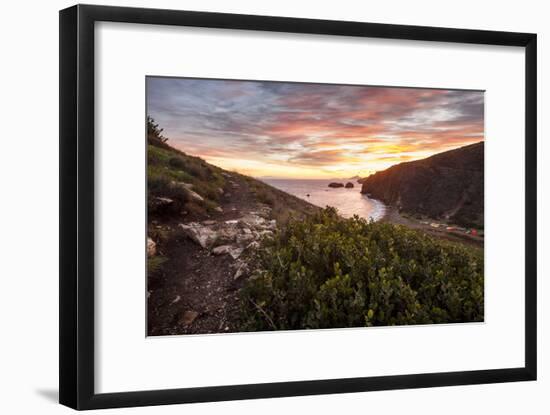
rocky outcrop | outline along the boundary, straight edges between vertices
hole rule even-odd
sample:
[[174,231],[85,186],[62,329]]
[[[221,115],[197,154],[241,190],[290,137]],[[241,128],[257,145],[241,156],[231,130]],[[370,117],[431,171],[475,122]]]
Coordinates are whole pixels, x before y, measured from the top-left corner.
[[433,218],[440,219],[468,227],[484,226],[484,142],[471,145],[437,154],[428,158],[411,162],[402,163],[368,177],[362,181],[362,188],[361,192],[407,213],[423,215]]
[[345,186],[345,188],[354,188],[354,184],[350,182],[347,182]]
[[336,182],[332,182],[328,184],[328,187],[335,188],[340,188],[344,187],[344,184]]
[[266,209],[264,206],[257,211],[249,212],[237,219],[222,221],[206,220],[201,223],[197,222],[192,222],[178,225],[188,238],[205,249],[210,250],[213,255],[229,255],[234,259],[239,258],[244,251],[255,249],[259,246],[258,241],[265,236],[272,235],[275,230],[277,225],[275,220],[270,220],[265,217]]

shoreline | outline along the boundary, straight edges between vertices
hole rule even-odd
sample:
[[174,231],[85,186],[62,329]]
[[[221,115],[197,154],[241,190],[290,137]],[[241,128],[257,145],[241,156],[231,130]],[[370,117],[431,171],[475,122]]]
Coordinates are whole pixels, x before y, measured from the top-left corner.
[[[372,198],[360,192],[361,186],[354,185],[357,188],[331,188],[326,185],[335,179],[261,179],[262,182],[269,186],[321,209],[323,209],[328,206],[336,208],[341,216],[345,218],[350,218],[356,215],[367,220],[379,221],[385,216],[386,206],[382,201]],[[288,183],[294,183],[289,186]]]

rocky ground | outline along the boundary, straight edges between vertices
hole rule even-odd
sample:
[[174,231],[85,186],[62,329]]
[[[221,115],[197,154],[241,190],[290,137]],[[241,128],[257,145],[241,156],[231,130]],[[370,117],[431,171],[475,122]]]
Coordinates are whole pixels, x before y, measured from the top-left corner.
[[148,335],[200,334],[237,331],[236,322],[238,315],[238,292],[245,278],[249,276],[253,254],[262,238],[271,234],[276,229],[277,221],[271,218],[271,208],[255,199],[247,181],[238,175],[228,176],[217,214],[203,220],[188,221],[185,217],[172,219],[168,222],[153,224],[156,228],[174,236],[162,245],[152,239],[148,240],[149,253],[160,250],[162,255],[168,259],[159,275],[149,277],[147,290],[148,312]]

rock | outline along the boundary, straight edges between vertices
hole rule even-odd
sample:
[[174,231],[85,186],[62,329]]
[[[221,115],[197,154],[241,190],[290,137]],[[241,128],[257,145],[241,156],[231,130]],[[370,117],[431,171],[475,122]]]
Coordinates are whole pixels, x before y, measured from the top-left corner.
[[220,255],[229,254],[233,259],[237,259],[241,255],[244,250],[244,249],[237,246],[227,245],[221,245],[217,247],[215,247],[211,252],[215,255]]
[[235,240],[237,236],[240,232],[238,228],[234,225],[227,225],[225,226],[221,225],[218,230],[218,238],[217,245],[223,244],[227,244]]
[[192,199],[198,201],[204,201],[203,197],[198,194],[197,193],[193,191],[188,189],[187,192],[188,196]]
[[244,250],[243,248],[232,247],[229,252],[230,256],[234,259],[238,259]]
[[147,237],[147,255],[148,257],[153,256],[156,254],[156,243],[149,237]]
[[252,232],[248,234],[237,234],[236,237],[236,242],[241,245],[247,244],[250,241],[254,239],[254,234],[253,236]]
[[231,247],[230,245],[221,245],[212,249],[212,253],[215,255],[219,255],[228,254]]
[[187,327],[191,325],[195,320],[198,317],[199,313],[195,311],[185,311],[181,316],[179,321],[183,326]]
[[339,188],[344,187],[344,184],[335,182],[330,182],[332,183],[329,183],[328,187],[335,188]]
[[345,186],[345,188],[354,188],[354,184],[351,182],[347,182]]
[[153,200],[157,206],[166,206],[170,205],[174,203],[174,200],[169,198],[163,197],[155,197]]
[[234,280],[236,280],[240,278],[245,275],[248,271],[248,267],[246,263],[244,262],[240,262],[238,265],[237,270],[234,275]]
[[219,187],[218,189],[217,187],[217,189],[221,196],[222,195],[224,194],[224,190],[223,189]]
[[254,250],[259,248],[260,247],[260,243],[256,241],[252,241],[246,248],[246,250],[250,250],[248,249]]
[[179,295],[175,296],[177,297],[170,303],[173,304],[177,303],[181,300],[181,296]]
[[167,211],[174,207],[174,200],[166,197],[155,197],[151,199],[151,207],[158,212]]
[[188,224],[180,224],[178,225],[190,239],[198,244],[203,248],[208,248],[216,242],[219,237],[218,232],[208,227],[195,222],[192,222]]
[[180,189],[184,190],[188,197],[189,197],[193,200],[200,201],[204,201],[204,198],[194,191],[192,189],[193,185],[189,184],[190,183],[172,181],[171,184],[176,187]]
[[266,226],[266,220],[263,218],[254,214],[250,213],[240,218],[240,226],[244,228],[244,227],[257,228],[261,228]]
[[217,207],[213,210],[219,213],[223,213],[223,209],[222,208],[218,206],[219,207]]
[[237,219],[223,221],[209,220],[205,220],[201,223],[193,222],[178,225],[183,231],[187,237],[205,249],[212,249],[212,254],[217,255],[229,254],[236,260],[248,245],[255,240],[267,235],[272,235],[276,228],[277,224],[276,220],[267,220],[256,214],[249,213],[242,217]]

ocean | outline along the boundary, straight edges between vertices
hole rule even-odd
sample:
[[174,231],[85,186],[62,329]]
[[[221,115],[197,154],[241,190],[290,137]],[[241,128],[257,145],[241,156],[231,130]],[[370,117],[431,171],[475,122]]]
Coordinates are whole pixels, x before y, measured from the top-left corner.
[[353,180],[354,188],[329,188],[328,184],[332,182],[337,182],[345,184],[349,180],[317,180],[309,179],[305,180],[293,179],[277,179],[261,178],[262,181],[272,186],[309,202],[320,207],[332,206],[338,209],[339,214],[348,218],[354,215],[367,219],[372,219],[376,221],[382,218],[385,212],[385,205],[379,201],[368,197],[360,193],[361,185]]

